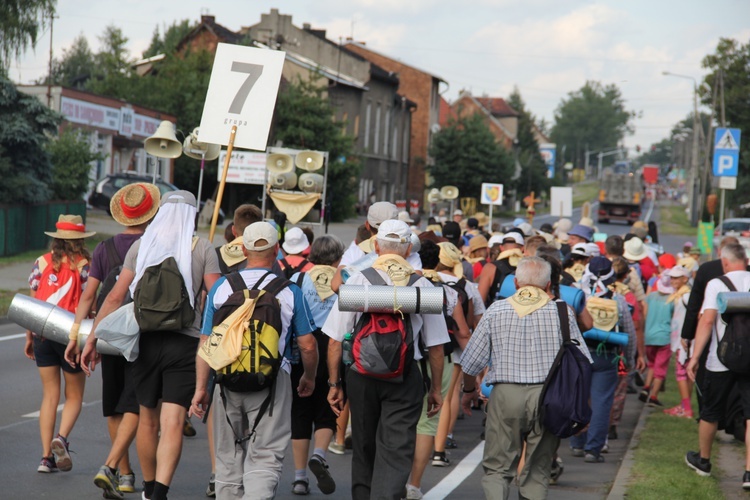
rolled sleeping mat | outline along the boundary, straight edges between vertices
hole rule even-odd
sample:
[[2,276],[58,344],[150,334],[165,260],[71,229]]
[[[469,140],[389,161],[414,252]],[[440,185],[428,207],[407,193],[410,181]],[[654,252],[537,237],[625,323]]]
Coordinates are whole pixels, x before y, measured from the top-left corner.
[[[570,306],[574,308],[576,314],[580,314],[583,310],[585,306],[585,294],[579,289],[570,286],[560,285],[560,298],[566,302]],[[514,281],[515,275],[508,275],[504,280],[498,294],[503,297],[509,297],[513,295],[516,290]]]
[[725,313],[750,312],[750,292],[722,292],[718,294],[717,301],[718,309],[719,313]]
[[340,311],[353,312],[369,312],[392,313],[399,311],[406,314],[416,313],[423,314],[443,314],[443,287],[390,286],[374,285],[366,284],[364,285],[342,285],[339,290],[338,306]]
[[[8,314],[9,319],[23,328],[30,330],[41,337],[62,344],[67,345],[69,341],[69,333],[75,318],[73,313],[49,303],[21,294],[16,294],[9,307]],[[94,322],[95,321],[88,319],[81,322],[78,337],[78,346],[83,349]],[[119,351],[102,340],[98,340],[96,348],[100,354],[120,355]]]
[[628,334],[614,331],[605,331],[594,328],[583,333],[583,337],[588,340],[592,340],[602,342],[624,346],[628,345],[629,339]]

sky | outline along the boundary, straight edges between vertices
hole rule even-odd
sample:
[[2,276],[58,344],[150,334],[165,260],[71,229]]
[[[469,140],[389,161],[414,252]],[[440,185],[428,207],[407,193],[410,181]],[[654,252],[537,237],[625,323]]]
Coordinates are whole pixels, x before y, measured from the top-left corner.
[[[551,124],[560,101],[590,80],[619,86],[628,109],[639,113],[632,123],[636,131],[623,141],[628,148],[645,147],[668,136],[673,125],[693,110],[693,83],[690,79],[663,75],[664,70],[699,80],[707,73],[701,66],[702,57],[713,52],[720,37],[730,37],[745,43],[750,39],[750,2],[746,0],[715,0],[711,2],[668,0],[590,1],[568,0],[472,0],[460,2],[449,0],[288,0],[274,3],[266,0],[225,0],[210,2],[203,0],[58,0],[53,43],[55,57],[60,57],[78,35],[84,34],[95,52],[99,46],[98,37],[110,23],[120,27],[129,41],[130,56],[139,57],[149,44],[154,31],[185,19],[198,23],[201,14],[215,15],[216,22],[234,31],[259,22],[261,14],[277,7],[281,13],[292,15],[295,26],[310,23],[314,28],[327,30],[329,40],[351,37],[382,53],[445,79],[443,96],[451,102],[463,88],[478,96],[506,97],[517,86],[531,113]],[[28,50],[11,68],[11,76],[17,83],[30,83],[46,74],[51,33],[46,29],[35,50]]]

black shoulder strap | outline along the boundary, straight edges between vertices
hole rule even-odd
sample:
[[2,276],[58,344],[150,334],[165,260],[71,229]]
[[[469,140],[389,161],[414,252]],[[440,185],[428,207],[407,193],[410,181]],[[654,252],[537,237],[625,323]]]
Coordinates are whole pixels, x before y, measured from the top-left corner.
[[571,343],[570,334],[568,306],[564,301],[556,301],[557,306],[560,318],[560,327],[563,340],[563,344]]
[[296,281],[297,286],[301,288],[304,280],[305,272],[301,272],[298,274],[297,283]]
[[273,273],[271,271],[267,271],[261,278],[257,280],[255,284],[251,289],[252,290],[258,290],[261,284],[265,281],[266,277]]
[[[274,296],[278,294],[282,290],[286,287],[292,283],[288,280],[280,277],[276,277],[264,287],[263,286],[263,290],[267,293]],[[260,279],[256,285],[262,283]],[[266,274],[271,274],[270,272]]]
[[286,257],[281,257],[283,258],[279,259],[280,264],[282,264],[284,270],[290,267],[290,265],[286,259],[284,258]]
[[363,276],[372,284],[375,285],[388,286],[384,279],[380,275],[375,268],[370,267],[363,270],[362,271]]
[[110,271],[116,267],[123,264],[123,260],[118,253],[114,241],[114,237],[104,240],[104,246],[107,253],[108,263]]
[[234,273],[227,274],[226,277],[227,282],[229,283],[231,287],[233,292],[237,292],[248,288],[244,280],[241,276],[239,272],[232,272]]
[[222,275],[227,275],[230,273],[229,269],[227,265],[224,261],[221,252],[221,247],[216,247],[215,249],[217,256],[220,269]]
[[308,260],[303,258],[299,265],[293,268],[294,272],[297,272],[302,270],[309,262]]
[[720,278],[719,279],[726,285],[730,292],[736,292],[737,290],[733,283],[727,276],[723,275],[718,277]]

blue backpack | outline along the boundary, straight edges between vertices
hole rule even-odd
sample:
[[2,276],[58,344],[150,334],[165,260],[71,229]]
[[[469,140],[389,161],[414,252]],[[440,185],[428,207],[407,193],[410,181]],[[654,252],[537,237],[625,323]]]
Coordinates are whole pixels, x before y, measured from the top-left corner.
[[570,332],[567,306],[565,302],[558,301],[557,305],[560,318],[560,326],[563,339],[561,346],[543,386],[540,398],[538,417],[543,426],[559,438],[567,438],[580,432],[590,423],[592,411],[589,403],[591,392],[591,381],[592,373],[590,361],[579,349],[579,342],[570,338]]

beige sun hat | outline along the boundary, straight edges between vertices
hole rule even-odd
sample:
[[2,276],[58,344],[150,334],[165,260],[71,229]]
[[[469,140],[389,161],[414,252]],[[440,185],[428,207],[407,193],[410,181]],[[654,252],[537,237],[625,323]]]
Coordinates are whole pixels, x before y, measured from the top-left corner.
[[114,194],[110,202],[110,211],[113,218],[122,225],[127,227],[139,225],[149,221],[154,217],[158,210],[160,205],[161,194],[159,189],[156,185],[149,183],[133,183],[123,187]]
[[86,238],[97,234],[94,231],[86,232],[82,217],[78,215],[60,214],[57,222],[55,226],[57,231],[53,232],[45,232],[45,234],[53,238],[70,240]]
[[640,261],[648,256],[645,246],[642,240],[638,237],[634,237],[624,243],[624,250],[623,257],[630,261]]

